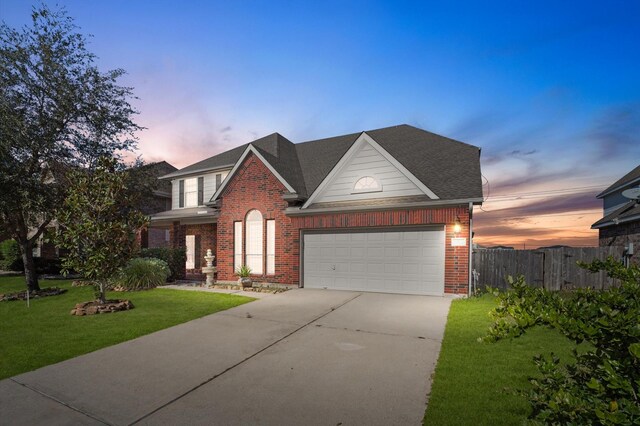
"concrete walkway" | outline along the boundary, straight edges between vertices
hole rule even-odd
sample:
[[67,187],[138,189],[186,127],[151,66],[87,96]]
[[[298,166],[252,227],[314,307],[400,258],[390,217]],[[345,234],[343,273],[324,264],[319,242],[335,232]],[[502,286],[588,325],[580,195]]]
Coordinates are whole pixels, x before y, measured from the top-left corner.
[[9,379],[0,382],[0,411],[3,424],[69,424],[207,424],[240,425],[245,424],[366,425],[421,424],[430,388],[430,380],[438,355],[451,298],[301,289],[278,294]]

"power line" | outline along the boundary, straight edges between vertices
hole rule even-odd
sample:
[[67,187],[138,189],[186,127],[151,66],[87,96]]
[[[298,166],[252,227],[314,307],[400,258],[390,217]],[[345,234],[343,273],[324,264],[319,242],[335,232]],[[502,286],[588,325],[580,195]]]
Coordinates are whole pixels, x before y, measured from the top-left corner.
[[547,196],[562,195],[567,195],[587,192],[588,191],[597,190],[601,188],[600,186],[594,186],[590,187],[579,187],[569,188],[550,190],[530,192],[525,193],[503,194],[497,195],[490,198],[486,196],[485,201],[490,202],[501,201],[511,199],[517,199],[534,198]]

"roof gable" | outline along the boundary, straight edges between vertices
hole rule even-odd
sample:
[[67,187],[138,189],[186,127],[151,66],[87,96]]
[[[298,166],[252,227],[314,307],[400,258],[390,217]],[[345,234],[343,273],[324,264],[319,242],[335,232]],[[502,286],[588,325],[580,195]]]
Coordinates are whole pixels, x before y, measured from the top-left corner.
[[[302,208],[306,208],[314,203],[334,202],[380,198],[410,196],[425,195],[430,199],[439,199],[437,195],[428,188],[365,132],[363,132],[344,155],[305,203]],[[355,193],[354,184],[363,177],[372,177],[378,184],[380,189],[374,192],[365,192]]]
[[295,190],[265,158],[258,148],[255,147],[251,144],[249,144],[241,156],[220,186],[213,195],[209,201],[210,202],[217,200],[220,195],[224,190],[235,175],[240,166],[249,154],[254,154],[286,188],[289,191],[293,193]]
[[635,183],[640,181],[640,165],[639,165],[621,178],[611,185],[595,197],[601,198],[608,194],[624,187]]
[[366,132],[379,144],[418,178],[425,186],[429,188],[442,199],[478,199],[483,197],[480,164],[480,148],[407,125],[401,125]]

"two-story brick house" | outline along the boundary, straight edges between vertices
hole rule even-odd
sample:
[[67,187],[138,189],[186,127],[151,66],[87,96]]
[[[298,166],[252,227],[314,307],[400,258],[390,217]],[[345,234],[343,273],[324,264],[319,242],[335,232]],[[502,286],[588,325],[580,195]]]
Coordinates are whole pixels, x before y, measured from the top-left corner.
[[236,281],[235,270],[241,265],[249,266],[256,281],[304,287],[440,295],[446,293],[467,294],[469,285],[473,206],[482,203],[482,192],[479,148],[406,125],[386,128],[294,144],[276,133],[204,160],[164,176],[172,185],[172,209],[152,216],[151,226],[169,229],[172,247],[187,247],[187,276],[199,277],[203,253],[210,248],[216,255],[219,281]]

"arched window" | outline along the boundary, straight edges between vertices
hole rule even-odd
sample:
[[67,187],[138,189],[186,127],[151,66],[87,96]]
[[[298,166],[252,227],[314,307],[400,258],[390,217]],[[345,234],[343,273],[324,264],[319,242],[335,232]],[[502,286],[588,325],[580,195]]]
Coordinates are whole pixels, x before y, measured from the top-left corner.
[[257,210],[251,210],[246,217],[246,239],[245,243],[246,259],[246,265],[251,268],[252,274],[263,274],[263,215]]
[[353,191],[354,193],[367,192],[373,192],[382,191],[382,187],[378,181],[374,178],[370,176],[364,176],[357,180],[354,186]]

